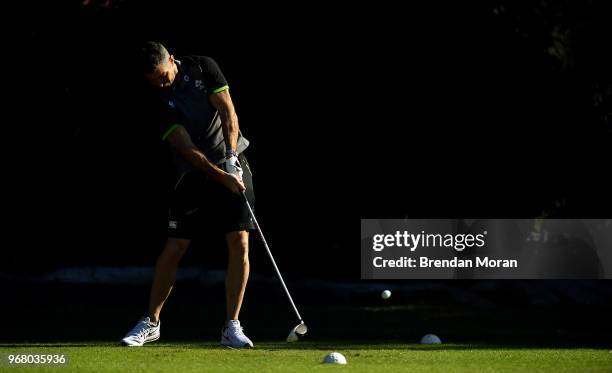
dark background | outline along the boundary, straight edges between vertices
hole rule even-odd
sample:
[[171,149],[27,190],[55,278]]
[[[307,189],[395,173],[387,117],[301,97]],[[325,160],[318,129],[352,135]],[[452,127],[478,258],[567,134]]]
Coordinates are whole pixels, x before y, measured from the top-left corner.
[[[362,5],[307,2],[286,5],[175,1],[83,1],[27,4],[15,28],[11,55],[16,64],[6,73],[15,83],[15,109],[18,123],[7,123],[5,135],[8,233],[10,240],[0,265],[7,288],[15,281],[27,287],[30,280],[56,269],[77,266],[152,266],[163,245],[168,193],[174,181],[166,147],[158,141],[132,60],[133,49],[143,40],[161,40],[174,55],[199,54],[214,57],[228,78],[243,132],[252,144],[247,153],[254,171],[258,216],[279,264],[291,281],[327,280],[333,283],[359,283],[358,219],[368,217],[610,217],[611,206],[609,173],[612,93],[610,68],[611,14],[605,1],[534,2],[527,5],[506,1],[467,5],[433,1],[399,5],[389,2]],[[218,236],[195,244],[184,260],[185,265],[221,269],[226,265]],[[273,274],[259,243],[254,239],[252,259],[255,273]],[[595,295],[610,287],[604,281],[587,285]],[[457,286],[479,286],[476,281]]]

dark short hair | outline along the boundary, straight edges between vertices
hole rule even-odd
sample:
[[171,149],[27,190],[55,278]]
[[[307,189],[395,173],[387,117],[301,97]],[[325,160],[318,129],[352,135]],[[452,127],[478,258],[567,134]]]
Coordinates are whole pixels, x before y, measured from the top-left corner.
[[153,72],[157,66],[164,62],[168,59],[169,53],[165,47],[161,43],[152,41],[147,41],[140,47],[139,52],[139,63],[141,71],[148,74]]

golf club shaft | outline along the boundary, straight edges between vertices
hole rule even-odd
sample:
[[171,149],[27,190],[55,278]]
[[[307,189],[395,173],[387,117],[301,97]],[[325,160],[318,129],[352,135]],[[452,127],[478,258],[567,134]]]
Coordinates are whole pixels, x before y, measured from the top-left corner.
[[274,268],[279,278],[281,283],[292,306],[300,322],[303,323],[303,321],[296,306],[295,305],[287,287],[280,272],[265,238],[255,216],[253,211],[247,198],[245,192],[242,192],[244,199],[249,211],[250,215],[259,234],[270,258]]

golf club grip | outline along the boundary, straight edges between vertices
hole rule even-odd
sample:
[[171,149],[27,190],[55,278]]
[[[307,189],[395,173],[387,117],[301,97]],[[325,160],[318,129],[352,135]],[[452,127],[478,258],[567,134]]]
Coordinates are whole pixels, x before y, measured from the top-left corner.
[[242,194],[251,217],[262,241],[267,252],[272,262],[274,268],[286,294],[299,320],[303,323],[302,319],[296,306],[295,305],[287,287],[280,272],[265,238],[252,209],[249,202],[245,192],[243,190]]

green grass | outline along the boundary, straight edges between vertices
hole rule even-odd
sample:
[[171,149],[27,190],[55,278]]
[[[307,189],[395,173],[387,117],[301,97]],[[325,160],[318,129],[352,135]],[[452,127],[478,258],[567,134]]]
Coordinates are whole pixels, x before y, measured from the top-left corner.
[[[612,372],[612,353],[607,349],[568,348],[508,347],[477,345],[446,344],[438,346],[427,346],[404,344],[325,342],[304,341],[297,344],[273,343],[258,343],[254,350],[232,350],[219,347],[214,343],[153,343],[142,348],[126,348],[104,343],[42,344],[0,344],[0,355],[6,360],[6,353],[60,353],[69,356],[68,367],[8,368],[6,361],[0,363],[0,372],[19,371],[100,372],[327,372],[339,370],[349,372],[445,372],[465,372],[474,373],[497,372]],[[323,357],[330,351],[340,351],[348,360],[348,366],[333,366],[322,364]]]

